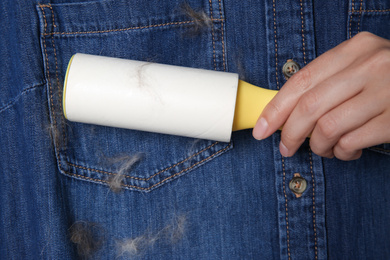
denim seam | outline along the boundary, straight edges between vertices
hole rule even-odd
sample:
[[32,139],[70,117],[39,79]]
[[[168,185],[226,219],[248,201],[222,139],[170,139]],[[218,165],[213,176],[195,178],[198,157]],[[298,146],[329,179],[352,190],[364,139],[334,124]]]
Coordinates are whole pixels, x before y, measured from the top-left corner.
[[300,6],[301,22],[301,26],[302,42],[302,48],[304,61],[304,65],[308,64],[307,63],[306,58],[306,50],[305,43],[304,30],[304,26],[303,9],[303,4],[302,0],[300,0]]
[[361,9],[357,10],[352,9],[352,10],[348,12],[350,13],[363,13],[363,12],[367,13],[382,12],[390,12],[390,9],[380,9],[376,10],[370,9],[372,10],[367,10]]
[[[285,200],[286,229],[286,233],[287,247],[288,260],[291,260],[290,244],[289,235],[289,231],[288,210],[288,200],[286,192],[286,180],[285,163],[283,155],[281,159],[282,161],[283,182],[283,189]],[[273,17],[274,33],[275,53],[275,76],[277,85],[277,89],[280,89],[280,86],[278,76],[278,47],[277,42],[276,21],[276,5],[275,0],[273,0]]]
[[[43,42],[45,56],[45,60],[47,69],[47,76],[49,93],[51,109],[52,109],[52,114],[54,126],[52,127],[57,127],[56,116],[55,118],[54,108],[53,93],[52,84],[50,76],[50,70],[48,56],[47,50],[46,37],[44,37]],[[46,33],[47,27],[47,23],[46,14],[44,10],[44,6],[43,5],[39,5],[41,9],[44,20],[44,33]],[[58,149],[55,149],[56,158],[57,158],[59,165],[60,169],[61,167],[61,159],[58,153]],[[55,147],[57,147],[57,138],[53,138],[53,142]]]
[[[156,176],[173,168],[183,163],[200,154],[218,144],[220,142],[215,142],[209,146],[181,161],[169,167],[162,170],[147,178],[137,177],[127,175],[123,175],[127,178],[136,179],[134,180],[148,181]],[[117,175],[118,174],[106,171],[90,168],[78,165],[68,162],[69,165],[75,167],[85,170],[93,171],[105,174],[113,175]]]
[[[148,191],[170,179],[175,177],[186,171],[190,170],[200,164],[223,152],[229,148],[231,143],[228,143],[226,147],[225,148],[214,153],[208,157],[188,167],[173,175],[169,176],[168,177],[153,185],[147,188],[145,188],[133,185],[126,184],[122,184],[122,186],[141,190]],[[73,173],[64,171],[67,174],[71,176],[75,176],[81,178],[93,181],[99,181],[97,182],[107,183],[107,181],[99,179],[97,179]]]
[[361,32],[360,31],[360,24],[361,16],[362,12],[361,12],[362,10],[363,0],[360,0],[359,15],[358,19],[358,23],[357,28],[358,26],[357,33]]
[[390,150],[389,149],[385,149],[376,147],[368,147],[370,148],[366,148],[373,151],[382,152],[386,154],[389,154],[390,152]]
[[276,25],[276,13],[275,0],[273,0],[273,17],[274,29],[274,33],[275,51],[275,73],[276,77],[277,89],[280,89],[280,86],[278,76],[278,47],[277,42]]
[[[91,31],[84,31],[64,32],[49,32],[51,33],[46,32],[42,35],[44,36],[61,35],[72,35],[93,34],[107,33],[114,32],[121,32],[125,31],[138,30],[153,28],[169,26],[173,25],[192,24],[195,22],[193,21],[180,21],[175,22],[171,22],[167,23],[157,24],[142,26],[137,26],[124,28],[107,30]],[[211,21],[222,21],[222,19],[215,19],[211,18]]]
[[[214,26],[212,23],[212,29],[211,27],[212,35],[212,41],[213,53],[214,69],[215,70],[217,70],[216,58],[216,54],[215,39]],[[213,13],[212,2],[213,1],[209,0],[209,4],[211,20],[213,21],[214,17],[213,19]]]
[[312,152],[310,148],[309,149],[310,168],[310,169],[312,180],[312,188],[313,194],[312,192],[313,210],[313,223],[314,239],[315,255],[315,259],[318,259],[318,244],[317,237],[316,218],[316,214],[315,195],[315,187],[314,172],[313,167]]
[[286,230],[287,248],[288,258],[289,260],[291,259],[290,244],[289,228],[288,211],[288,200],[286,190],[286,178],[285,165],[285,161],[283,155],[282,158],[282,162],[283,180],[283,189],[285,200],[285,212],[286,218],[285,216],[286,222]]
[[226,71],[225,49],[224,36],[224,19],[222,19],[223,16],[222,11],[222,7],[221,0],[219,0],[219,9],[221,21],[221,30],[222,46],[222,50],[223,66],[223,70]]
[[[52,34],[51,38],[53,49],[55,61],[55,74],[57,86],[57,91],[59,96],[59,100],[61,101],[62,99],[61,84],[60,86],[59,73],[58,62],[56,45],[55,44],[53,35]],[[60,118],[59,123],[61,124],[62,132],[63,145],[65,146],[67,142],[66,141],[66,134],[64,126],[64,124]],[[53,30],[57,27],[55,23],[55,18],[53,9],[51,5],[49,5],[49,8],[51,12],[52,18],[52,22]],[[61,111],[61,103],[62,102],[58,102],[58,111]],[[66,148],[64,152],[66,155]],[[61,147],[61,146],[62,145],[58,146]]]
[[35,85],[34,85],[25,89],[22,91],[17,95],[9,102],[2,107],[0,109],[0,113],[1,113],[15,104],[20,97],[26,93],[34,89],[39,87],[44,86],[45,83],[40,83]]
[[[309,147],[310,172],[311,170],[313,189],[313,212],[312,210],[313,216],[313,225],[314,239],[315,259],[318,259],[318,255],[317,236],[315,218],[315,191],[314,175],[313,168],[312,152],[311,151]],[[300,7],[302,35],[302,46],[304,62],[305,66],[307,64],[305,46],[304,24],[303,9],[303,4],[302,0],[300,0]]]
[[352,14],[355,12],[354,7],[354,0],[352,0],[351,3],[351,11],[349,15],[349,28],[348,30],[349,34],[349,39],[352,38]]

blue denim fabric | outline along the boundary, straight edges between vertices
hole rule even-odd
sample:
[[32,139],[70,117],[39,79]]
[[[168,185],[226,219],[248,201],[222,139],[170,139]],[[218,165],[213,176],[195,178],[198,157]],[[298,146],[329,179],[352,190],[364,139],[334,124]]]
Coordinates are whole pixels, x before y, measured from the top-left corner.
[[[290,58],[302,67],[326,51],[361,31],[369,31],[390,40],[390,2],[386,0],[371,1],[271,0],[264,1],[200,0],[143,1],[137,0],[76,1],[72,0],[32,1],[13,0],[0,2],[0,55],[1,61],[0,86],[0,174],[0,256],[5,259],[130,259],[388,259],[390,255],[390,221],[390,146],[386,144],[366,149],[359,160],[350,162],[321,158],[311,152],[307,141],[292,158],[282,158],[278,149],[280,132],[263,141],[254,141],[249,130],[233,133],[231,143],[224,143],[69,122],[64,119],[61,109],[62,85],[68,60],[77,52],[217,70],[238,72],[241,79],[265,88],[280,89],[286,81],[281,67]],[[122,192],[112,192],[107,183],[119,173],[123,155],[134,155],[143,153],[143,158],[125,173]],[[299,199],[287,186],[296,172],[306,179],[308,187]],[[97,241],[89,252],[72,235],[76,223],[88,230],[84,237]],[[194,21],[194,17],[204,17],[204,22]],[[134,247],[121,252],[125,244]]]

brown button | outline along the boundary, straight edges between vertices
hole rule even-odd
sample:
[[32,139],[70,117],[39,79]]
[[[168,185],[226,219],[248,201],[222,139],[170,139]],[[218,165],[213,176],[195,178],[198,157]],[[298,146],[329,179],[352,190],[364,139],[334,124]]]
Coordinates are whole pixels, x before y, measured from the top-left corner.
[[289,183],[289,187],[291,191],[295,194],[297,198],[301,197],[303,192],[306,190],[307,186],[307,182],[299,173],[295,173],[294,176]]
[[300,66],[294,61],[290,59],[289,59],[284,65],[282,69],[284,76],[288,79],[292,76],[297,72],[300,70]]

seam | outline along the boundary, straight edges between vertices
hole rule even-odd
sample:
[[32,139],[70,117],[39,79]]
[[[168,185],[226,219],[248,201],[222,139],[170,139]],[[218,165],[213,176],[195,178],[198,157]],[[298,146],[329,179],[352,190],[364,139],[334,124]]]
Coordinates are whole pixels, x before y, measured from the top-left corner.
[[[170,176],[155,184],[147,188],[135,186],[135,185],[122,184],[122,186],[132,188],[138,189],[139,190],[148,191],[161,184],[169,180],[170,179],[175,177],[186,171],[187,171],[208,160],[225,151],[228,149],[231,143],[228,143],[226,147],[224,149],[220,150],[206,158],[201,161],[198,162],[175,174]],[[107,183],[107,181],[84,176],[65,171],[65,173],[71,176],[73,176],[89,180],[96,181],[104,183]]]
[[354,7],[354,0],[352,0],[351,3],[351,11],[349,17],[349,39],[352,38],[352,30],[351,32],[352,24],[352,13],[355,12]]
[[300,0],[300,7],[301,21],[301,25],[302,41],[302,46],[304,62],[305,66],[307,64],[306,57],[305,39],[304,32],[304,27],[303,10],[303,4],[302,0]]
[[[55,44],[53,35],[52,34],[51,38],[53,49],[55,61],[55,75],[56,79],[57,87],[58,100],[62,101],[62,97],[59,76],[58,62],[56,45]],[[66,143],[65,133],[64,124],[59,119],[59,121],[61,124],[62,131],[63,145],[67,144]],[[52,19],[52,24],[53,28],[56,28],[55,22],[55,18],[53,9],[51,5],[49,4],[48,6],[51,11]],[[61,102],[57,102],[58,104],[58,111],[61,111]]]
[[[290,244],[289,233],[288,211],[288,202],[285,184],[286,186],[286,180],[285,163],[283,155],[282,157],[282,162],[283,182],[283,191],[285,199],[285,214],[286,226],[286,230],[287,248],[288,260],[291,260]],[[278,77],[278,47],[277,43],[276,22],[276,7],[275,0],[272,1],[273,5],[273,17],[274,33],[275,53],[275,74],[277,86],[277,89],[281,89],[280,88]]]
[[361,13],[365,12],[369,13],[374,12],[390,12],[390,9],[385,9],[373,10],[375,9],[367,10],[362,9],[356,10],[353,9],[349,12],[352,13]]
[[0,109],[0,113],[14,105],[21,96],[30,91],[34,89],[39,87],[44,86],[45,83],[41,83],[34,85],[25,89],[22,91],[17,95],[9,102],[2,107]]
[[285,165],[285,161],[283,155],[282,157],[282,161],[283,179],[283,191],[285,199],[285,214],[286,226],[287,244],[288,258],[289,260],[291,259],[290,244],[289,229],[288,210],[288,200],[286,192],[286,178]]
[[371,148],[367,148],[369,149],[381,151],[386,152],[390,152],[390,150],[376,147],[369,147]]
[[[91,34],[107,33],[112,32],[119,32],[135,30],[140,30],[144,29],[162,27],[174,25],[192,24],[195,22],[190,20],[189,21],[173,22],[158,24],[149,25],[143,26],[137,26],[124,28],[107,30],[87,31],[64,32],[49,32],[51,33],[45,32],[44,31],[43,36],[60,35],[70,35]],[[215,19],[211,17],[212,22],[213,21],[221,21],[224,19]]]
[[223,15],[222,17],[222,7],[221,0],[217,1],[219,2],[219,9],[221,20],[221,29],[222,45],[222,50],[223,66],[223,70],[226,71],[225,56],[225,51],[224,34],[224,19],[222,19]]
[[281,89],[280,88],[278,77],[278,47],[277,42],[276,25],[276,13],[275,0],[273,0],[273,15],[274,33],[275,51],[275,73],[276,77],[277,89]]
[[[132,179],[144,181],[148,181],[154,177],[177,166],[187,161],[196,156],[218,144],[220,142],[216,142],[198,152],[175,164],[158,172],[151,176],[147,178],[137,177],[125,175],[126,178],[130,178]],[[85,170],[93,171],[105,174],[114,175],[118,174],[110,172],[86,167],[70,163],[71,162],[66,162],[68,163],[68,165]]]
[[[212,23],[212,39],[213,53],[214,69],[215,70],[217,70],[216,59],[216,54],[215,39],[214,26]],[[211,0],[209,0],[209,6],[211,19],[213,22],[213,11],[212,4]]]
[[362,9],[363,0],[360,0],[359,14],[358,21],[358,26],[357,33],[361,32],[360,31],[360,24]]
[[[52,110],[53,123],[54,123],[53,127],[57,127],[56,118],[54,112],[53,92],[51,79],[50,76],[50,70],[48,58],[47,48],[46,41],[46,37],[44,37],[43,41],[45,57],[45,61],[47,70],[47,75],[49,90],[50,103]],[[44,20],[44,30],[45,34],[47,30],[47,23],[46,14],[44,10],[44,6],[40,5],[39,5],[41,9]],[[59,165],[61,168],[61,159],[58,153],[58,149],[55,149],[55,154]],[[54,134],[53,142],[55,147],[57,147],[57,137],[56,139]]]
[[314,239],[315,255],[315,259],[318,259],[318,251],[317,238],[316,219],[316,214],[315,195],[315,184],[313,167],[312,152],[310,148],[309,149],[310,168],[312,180],[312,198],[313,204],[312,208],[313,218],[313,223]]

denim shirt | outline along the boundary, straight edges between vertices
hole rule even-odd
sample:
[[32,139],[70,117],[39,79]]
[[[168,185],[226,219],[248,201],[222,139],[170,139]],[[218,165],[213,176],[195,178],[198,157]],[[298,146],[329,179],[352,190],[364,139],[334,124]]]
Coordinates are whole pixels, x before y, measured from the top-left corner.
[[[239,73],[241,79],[258,86],[276,90],[282,88],[286,80],[281,68],[289,59],[303,67],[323,53],[362,31],[368,31],[390,40],[390,0],[351,0],[347,1],[291,0],[282,1],[184,0],[108,0],[104,1],[48,0],[5,0],[0,2],[0,122],[0,199],[0,255],[5,259],[280,259],[388,259],[390,255],[390,146],[385,144],[365,149],[361,158],[350,162],[322,158],[312,153],[307,140],[292,158],[283,158],[279,152],[280,131],[261,141],[255,141],[249,129],[233,133],[231,142],[225,143],[108,127],[69,122],[62,116],[62,87],[68,61],[74,53],[83,53]],[[294,176],[306,185],[302,194],[293,191],[289,185]],[[111,183],[119,178],[120,187],[113,188]]]

